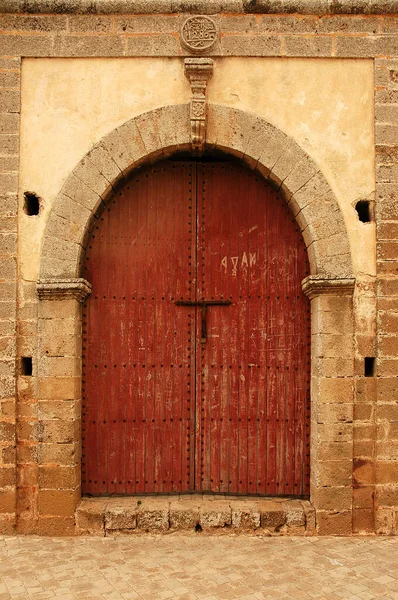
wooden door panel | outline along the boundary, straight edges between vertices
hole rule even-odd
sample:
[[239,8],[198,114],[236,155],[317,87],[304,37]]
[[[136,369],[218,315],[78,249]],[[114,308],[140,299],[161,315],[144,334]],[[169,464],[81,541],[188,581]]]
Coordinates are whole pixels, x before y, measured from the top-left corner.
[[191,271],[192,255],[195,251],[195,238],[191,224],[194,211],[192,191],[195,181],[195,172],[190,163],[164,163],[137,174],[117,192],[97,223],[90,237],[83,274],[92,283],[93,291],[84,308],[83,319],[84,333],[83,444],[82,490],[87,493],[136,493],[186,491],[193,488],[190,445],[192,420],[191,386],[195,376],[191,369],[194,312],[179,310],[174,303],[177,297],[191,298],[193,293]]
[[206,344],[198,344],[197,379],[197,467],[196,486],[204,491],[252,494],[280,494],[299,495],[308,492],[308,458],[309,430],[304,428],[309,410],[309,304],[301,290],[301,281],[308,273],[307,253],[300,232],[282,199],[255,174],[233,163],[200,164],[198,172],[198,273],[197,296],[208,300],[231,299],[232,305],[210,307],[208,311],[208,336]]

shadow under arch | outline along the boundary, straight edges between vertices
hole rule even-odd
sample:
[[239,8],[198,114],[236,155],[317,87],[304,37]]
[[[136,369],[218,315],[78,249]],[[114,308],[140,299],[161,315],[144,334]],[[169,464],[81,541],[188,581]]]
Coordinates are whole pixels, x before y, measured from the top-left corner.
[[[39,281],[79,279],[82,259],[89,229],[115,186],[129,175],[134,168],[192,147],[188,104],[163,107],[137,116],[118,127],[101,139],[81,160],[67,178],[53,205],[42,244]],[[319,168],[304,150],[291,138],[264,119],[253,114],[225,106],[209,104],[206,145],[208,149],[216,148],[239,158],[258,171],[282,192],[302,232],[309,256],[311,275],[328,279],[353,278],[350,248],[344,220],[334,193]]]

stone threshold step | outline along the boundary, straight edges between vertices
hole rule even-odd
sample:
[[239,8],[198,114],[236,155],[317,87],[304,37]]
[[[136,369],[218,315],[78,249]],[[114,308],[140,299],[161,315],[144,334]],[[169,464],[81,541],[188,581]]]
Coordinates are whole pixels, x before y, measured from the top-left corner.
[[309,500],[278,498],[262,498],[193,494],[189,495],[144,496],[83,498],[76,511],[76,532],[80,535],[89,535],[106,536],[121,534],[160,533],[179,531],[193,531],[210,533],[245,532],[254,532],[267,535],[315,535],[315,512]]

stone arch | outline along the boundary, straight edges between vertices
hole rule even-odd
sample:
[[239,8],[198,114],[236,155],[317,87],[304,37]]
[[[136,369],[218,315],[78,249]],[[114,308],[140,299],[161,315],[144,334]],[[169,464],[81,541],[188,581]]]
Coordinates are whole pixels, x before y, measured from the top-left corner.
[[[89,228],[114,186],[140,164],[172,154],[177,150],[190,148],[191,136],[188,104],[164,107],[138,116],[118,127],[96,144],[77,165],[66,180],[52,208],[41,251],[40,281],[79,279],[81,261]],[[209,104],[206,146],[223,150],[240,158],[258,171],[282,191],[301,229],[308,250],[312,276],[324,279],[344,279],[352,277],[351,257],[348,238],[343,217],[334,194],[319,168],[303,149],[291,138],[261,117],[234,108]]]
[[[209,105],[206,144],[209,149],[218,148],[241,159],[281,190],[299,225],[308,249],[312,274],[303,281],[303,290],[311,300],[312,323],[311,342],[311,502],[316,514],[316,530],[321,533],[345,533],[350,530],[352,519],[352,475],[353,406],[354,350],[352,296],[355,282],[347,232],[335,195],[314,161],[288,136],[258,116],[225,106]],[[91,293],[90,283],[80,277],[80,267],[89,230],[109,198],[113,188],[137,166],[192,147],[189,104],[161,108],[133,118],[104,137],[78,164],[65,182],[53,206],[42,244],[40,278],[37,287],[40,300],[38,314],[39,341],[37,350],[39,402],[57,399],[68,400],[73,407],[73,416],[62,411],[59,421],[62,425],[55,437],[58,441],[73,440],[78,450],[81,446],[80,404],[82,395],[81,360],[82,319],[79,304]],[[77,510],[80,500],[80,456],[79,451],[72,457],[60,458],[58,466],[67,468],[70,476],[61,489],[56,487],[57,497],[64,499],[68,508],[66,516],[72,534],[76,523],[79,531],[87,533],[87,524],[81,527]],[[347,503],[345,510],[336,511],[330,501],[335,489],[344,490]],[[42,420],[42,440],[54,439],[53,420]],[[342,461],[341,431],[344,435],[346,453]],[[315,527],[313,509],[305,517]],[[344,408],[343,413],[333,407],[337,400]],[[342,431],[341,414],[346,416]],[[53,519],[52,508],[47,508],[48,514]]]

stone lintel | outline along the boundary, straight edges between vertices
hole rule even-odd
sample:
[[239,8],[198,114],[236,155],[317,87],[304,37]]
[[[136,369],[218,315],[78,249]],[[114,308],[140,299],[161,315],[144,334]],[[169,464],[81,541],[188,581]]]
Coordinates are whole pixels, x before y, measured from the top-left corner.
[[37,283],[37,292],[40,300],[64,300],[75,299],[80,302],[83,303],[87,297],[91,294],[91,284],[86,280],[82,278],[77,278],[75,279],[51,279],[39,280]]
[[69,14],[167,14],[175,13],[202,14],[214,14],[225,11],[231,14],[253,13],[262,14],[289,14],[294,13],[319,15],[332,14],[398,14],[398,0],[387,0],[377,3],[366,0],[353,0],[345,2],[337,2],[333,0],[308,0],[299,3],[295,0],[284,0],[283,4],[279,2],[272,3],[267,0],[258,0],[254,2],[250,0],[222,0],[210,2],[206,0],[187,0],[177,3],[170,0],[147,0],[143,2],[131,2],[127,0],[69,0],[61,3],[57,0],[24,0],[2,0],[1,12],[8,13],[42,14],[46,13]]
[[311,299],[321,295],[348,296],[352,296],[355,288],[355,278],[331,278],[311,275],[302,280],[302,291]]

